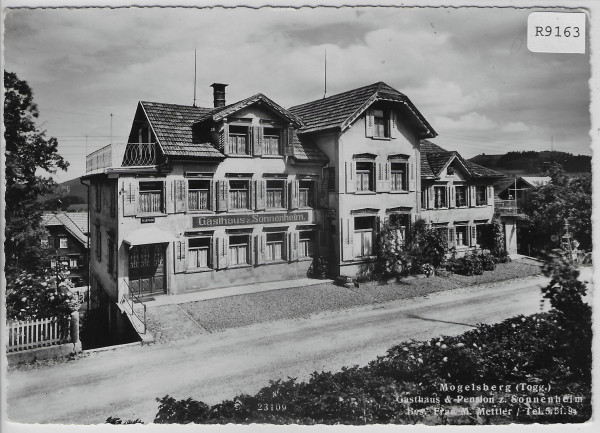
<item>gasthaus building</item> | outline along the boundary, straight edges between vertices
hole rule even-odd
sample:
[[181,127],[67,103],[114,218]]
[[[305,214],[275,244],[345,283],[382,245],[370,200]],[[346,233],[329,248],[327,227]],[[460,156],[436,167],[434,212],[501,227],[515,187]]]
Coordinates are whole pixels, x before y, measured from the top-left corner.
[[436,137],[435,131],[406,95],[381,82],[285,109],[261,93],[231,104],[226,104],[225,84],[213,84],[214,107],[207,108],[139,101],[127,144],[107,146],[87,156],[87,179],[90,185],[90,224],[92,289],[114,319],[132,297],[171,295],[235,285],[306,277],[315,256],[327,256],[335,273],[352,276],[374,253],[375,234],[384,220],[393,219],[405,234],[414,220],[421,215],[448,231],[449,246],[471,247],[477,245],[477,225],[489,221],[493,215],[493,182],[499,174],[463,160],[457,153],[445,151],[425,139]]

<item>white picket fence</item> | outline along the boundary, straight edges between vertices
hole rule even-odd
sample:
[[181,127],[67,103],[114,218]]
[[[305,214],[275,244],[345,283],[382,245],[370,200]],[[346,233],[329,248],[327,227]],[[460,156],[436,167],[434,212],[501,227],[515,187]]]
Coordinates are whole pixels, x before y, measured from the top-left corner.
[[60,344],[65,343],[70,341],[70,322],[69,318],[60,318],[55,317],[26,321],[14,321],[8,323],[8,333],[7,352],[13,352]]

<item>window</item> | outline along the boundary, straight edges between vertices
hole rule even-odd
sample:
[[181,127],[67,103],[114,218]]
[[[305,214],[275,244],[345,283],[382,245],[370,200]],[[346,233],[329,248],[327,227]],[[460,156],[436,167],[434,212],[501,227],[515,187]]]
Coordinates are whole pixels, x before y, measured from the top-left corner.
[[281,155],[280,146],[280,130],[276,128],[264,128],[263,141],[263,154],[270,155]]
[[410,225],[410,214],[390,214],[389,217],[389,225],[395,229],[398,241],[401,246],[405,246],[407,240],[408,228]]
[[315,195],[315,182],[308,180],[303,181],[299,181],[299,207],[310,207],[310,208],[314,207]]
[[266,252],[265,260],[268,262],[279,261],[284,260],[285,256],[284,251],[284,241],[285,233],[268,233],[266,236]]
[[163,213],[163,182],[159,181],[153,181],[149,182],[140,182],[139,187],[140,209],[140,213]]
[[207,237],[202,237],[198,238],[190,238],[188,241],[188,269],[196,269],[209,268],[211,267],[210,260],[210,250],[211,238]]
[[301,231],[299,234],[299,258],[306,258],[314,256],[315,248],[315,238],[316,232],[312,231]]
[[101,232],[101,229],[99,225],[97,225],[96,228],[96,243],[95,247],[97,259],[100,263],[101,260],[102,240]]
[[65,237],[60,237],[59,240],[59,248],[63,249],[67,249],[68,247],[68,239]]
[[110,185],[110,201],[109,205],[110,209],[110,216],[115,218],[116,214],[117,202],[117,182],[112,182]]
[[371,216],[367,217],[355,217],[354,222],[354,237],[355,257],[364,257],[373,255],[374,251],[374,241],[375,229],[374,231],[375,223],[375,217]]
[[373,191],[374,166],[374,162],[356,162],[356,191]]
[[374,133],[374,137],[390,137],[389,124],[389,112],[386,110],[373,110],[374,123],[374,127],[373,131]]
[[427,189],[424,188],[421,192],[421,208],[423,209],[427,209],[428,207]]
[[53,269],[55,269],[57,265],[57,260],[54,258],[52,258],[50,262],[50,267]]
[[244,155],[249,154],[248,137],[248,126],[229,125],[229,140],[228,147],[229,145],[228,153],[233,154],[239,154]]
[[249,180],[229,180],[229,194],[230,198],[229,209],[249,209]]
[[44,249],[48,249],[49,247],[49,238],[42,238],[41,241],[41,248]]
[[101,212],[101,186],[99,183],[95,183],[94,188],[94,192],[95,210],[97,213]]
[[108,237],[108,270],[110,274],[114,274],[116,270],[115,255],[115,245],[114,241],[112,237]]
[[467,246],[469,245],[468,236],[468,227],[466,226],[456,226],[456,244],[458,247],[463,246]]
[[188,210],[208,210],[210,207],[210,180],[189,180],[188,187]]
[[391,191],[408,191],[408,164],[406,163],[396,162],[391,164]]
[[248,259],[249,247],[249,235],[235,235],[229,237],[229,265],[241,265],[249,263]]
[[324,168],[324,175],[327,181],[327,191],[330,192],[335,192],[335,167],[328,167]]
[[476,187],[475,185],[476,206],[480,206],[487,205],[487,186],[478,185]]
[[455,185],[455,193],[456,207],[466,207],[467,205],[467,191],[466,186],[462,185],[462,186],[457,185],[456,187]]
[[447,206],[446,187],[444,186],[435,186],[434,189],[434,207],[437,208],[446,208]]
[[78,258],[73,256],[70,256],[69,259],[69,268],[74,269],[78,268]]
[[266,180],[266,208],[284,208],[285,206],[284,193],[285,195],[285,181],[281,180]]

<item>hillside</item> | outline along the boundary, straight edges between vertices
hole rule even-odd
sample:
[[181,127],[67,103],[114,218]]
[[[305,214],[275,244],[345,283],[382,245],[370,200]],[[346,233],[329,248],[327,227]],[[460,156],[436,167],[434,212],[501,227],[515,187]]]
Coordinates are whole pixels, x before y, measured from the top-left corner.
[[[46,210],[56,210],[60,207],[61,210],[77,211],[80,210],[87,210],[87,205],[86,207],[88,196],[87,187],[80,183],[80,178],[76,178],[58,184],[54,194],[40,197],[39,200],[42,204],[42,208]],[[60,205],[58,202],[60,199]]]
[[484,154],[478,155],[469,160],[475,163],[499,171],[509,176],[538,175],[543,172],[544,165],[551,162],[556,162],[562,165],[566,172],[573,174],[587,173],[591,173],[591,156],[585,155],[575,155],[566,152],[552,151],[512,151],[505,154],[500,154],[488,155]]

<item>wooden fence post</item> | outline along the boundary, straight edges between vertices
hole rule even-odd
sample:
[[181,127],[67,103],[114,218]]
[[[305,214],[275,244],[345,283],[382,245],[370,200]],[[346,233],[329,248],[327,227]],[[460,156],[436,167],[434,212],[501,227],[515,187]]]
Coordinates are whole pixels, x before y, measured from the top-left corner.
[[70,322],[71,328],[71,340],[73,344],[78,344],[79,342],[79,312],[74,310],[71,314],[71,318]]

